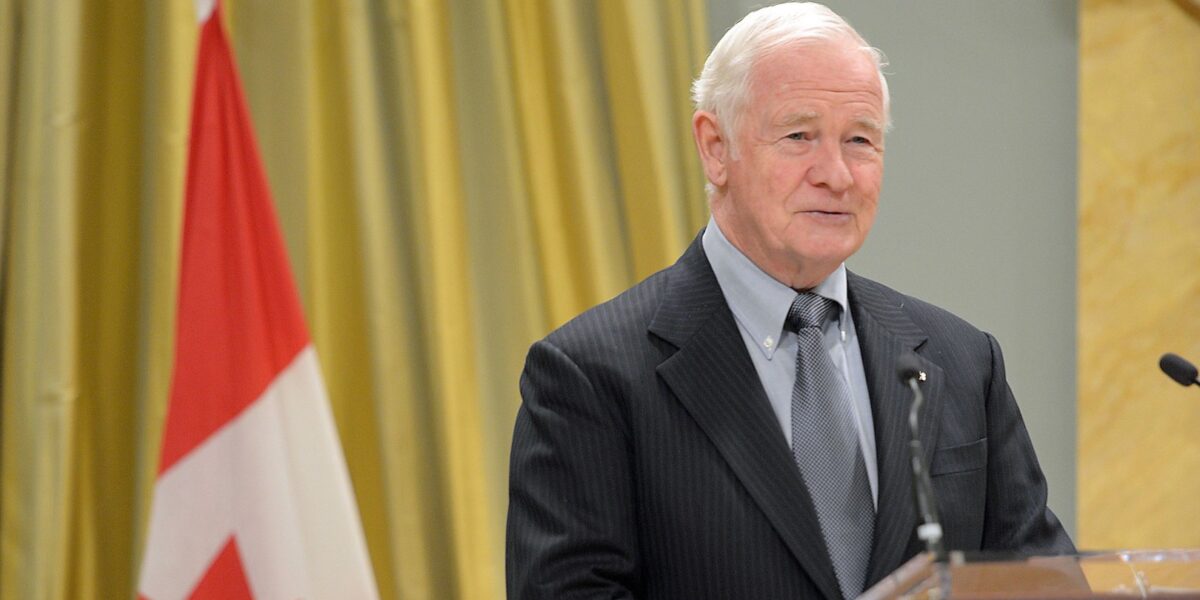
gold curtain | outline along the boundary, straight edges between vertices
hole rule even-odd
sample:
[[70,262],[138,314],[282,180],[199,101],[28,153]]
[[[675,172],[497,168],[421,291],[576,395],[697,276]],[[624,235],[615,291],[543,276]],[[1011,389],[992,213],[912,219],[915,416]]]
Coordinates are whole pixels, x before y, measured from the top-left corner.
[[[508,440],[518,400],[516,382],[527,346],[546,331],[672,261],[707,218],[701,175],[690,144],[688,86],[708,48],[703,0],[415,0],[262,2],[226,0],[225,10],[260,145],[336,417],[382,595],[388,598],[502,598]],[[192,2],[0,1],[0,598],[130,598],[135,588],[172,362],[177,255],[196,35]]]

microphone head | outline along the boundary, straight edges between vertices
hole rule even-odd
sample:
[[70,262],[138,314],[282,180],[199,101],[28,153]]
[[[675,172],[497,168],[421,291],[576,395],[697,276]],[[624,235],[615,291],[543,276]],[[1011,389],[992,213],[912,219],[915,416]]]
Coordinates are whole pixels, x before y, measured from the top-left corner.
[[1160,358],[1159,365],[1163,372],[1181,385],[1188,386],[1196,382],[1198,371],[1196,366],[1180,356],[1173,353],[1166,353]]
[[900,356],[897,362],[897,373],[901,381],[906,383],[914,379],[918,379],[921,372],[921,365],[919,360],[916,355],[910,352],[906,352]]

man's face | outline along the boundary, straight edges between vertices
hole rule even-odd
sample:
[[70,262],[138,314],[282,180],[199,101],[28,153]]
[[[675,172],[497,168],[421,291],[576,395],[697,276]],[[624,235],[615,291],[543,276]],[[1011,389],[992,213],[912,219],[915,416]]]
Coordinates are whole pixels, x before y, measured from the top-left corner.
[[862,245],[874,221],[883,172],[883,130],[885,115],[879,79],[872,60],[864,52],[833,41],[814,44],[792,45],[773,50],[759,59],[751,71],[748,100],[733,141],[737,152],[725,152],[725,180],[713,200],[713,215],[728,238],[763,270],[796,290],[814,287]]

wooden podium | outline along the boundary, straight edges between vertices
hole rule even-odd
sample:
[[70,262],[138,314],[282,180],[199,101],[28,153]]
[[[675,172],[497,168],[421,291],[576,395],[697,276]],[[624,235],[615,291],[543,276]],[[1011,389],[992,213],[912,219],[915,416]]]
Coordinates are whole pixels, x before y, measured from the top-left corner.
[[1200,598],[1200,550],[1138,550],[1027,558],[975,556],[952,552],[948,563],[935,564],[929,554],[920,554],[863,594],[862,600],[910,598],[915,599],[988,599],[1011,598],[1065,599],[1072,598]]

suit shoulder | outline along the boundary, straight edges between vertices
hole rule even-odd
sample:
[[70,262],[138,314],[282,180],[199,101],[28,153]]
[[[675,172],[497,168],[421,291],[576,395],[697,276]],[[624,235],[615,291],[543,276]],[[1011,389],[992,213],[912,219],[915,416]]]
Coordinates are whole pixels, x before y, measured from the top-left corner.
[[911,319],[914,324],[936,341],[952,341],[957,344],[979,344],[982,350],[989,345],[987,334],[969,322],[950,311],[914,296],[903,293],[876,281],[854,275],[855,284],[854,289],[858,290],[860,296],[869,297],[875,302],[882,301],[900,310]]
[[590,354],[596,352],[629,351],[631,346],[644,344],[648,336],[648,328],[661,302],[671,269],[665,269],[652,275],[610,299],[590,308],[548,334],[543,340],[557,347],[569,355],[579,358],[579,354]]

